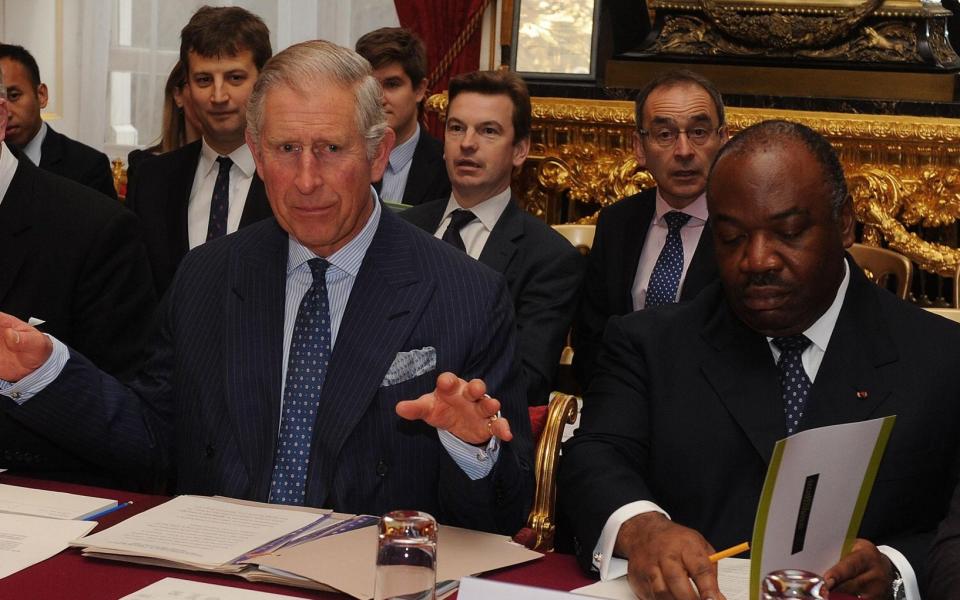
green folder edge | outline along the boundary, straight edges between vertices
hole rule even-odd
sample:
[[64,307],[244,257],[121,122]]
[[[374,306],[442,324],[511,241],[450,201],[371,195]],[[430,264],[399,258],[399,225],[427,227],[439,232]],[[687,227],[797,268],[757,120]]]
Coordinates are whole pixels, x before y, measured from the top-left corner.
[[[775,445],[759,502],[751,545],[750,600],[759,600],[760,590],[760,561],[753,558],[762,556],[763,542],[771,500],[787,439],[777,441]],[[876,443],[864,477],[841,552],[842,557],[849,553],[856,538],[872,488],[896,418],[893,414],[892,416],[884,417]]]

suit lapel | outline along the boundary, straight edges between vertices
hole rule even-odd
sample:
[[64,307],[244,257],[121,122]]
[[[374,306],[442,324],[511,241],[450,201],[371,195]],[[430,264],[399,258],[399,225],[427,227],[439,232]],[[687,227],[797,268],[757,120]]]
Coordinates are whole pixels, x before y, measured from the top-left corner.
[[717,269],[713,242],[712,231],[708,221],[704,226],[681,289],[680,300],[683,301],[691,299],[711,282],[717,278]]
[[[523,236],[523,216],[513,197],[512,197],[491,232],[477,260],[502,274],[506,274],[507,268],[518,249],[518,242]],[[508,278],[508,285],[511,283]]]
[[861,270],[850,263],[851,277],[846,297],[811,392],[802,422],[803,429],[833,424],[867,420],[892,392],[881,371],[881,367],[899,360],[897,349],[882,319],[874,285],[865,278]]
[[[429,133],[421,127],[420,137],[416,146],[403,195],[403,202],[411,205],[411,200],[421,198],[437,176],[438,170],[446,168],[442,163],[438,164],[435,156],[430,152]],[[424,201],[433,201],[437,198],[425,198]]]
[[[33,187],[28,166],[24,166],[24,161],[28,161],[27,157],[21,157],[12,180],[0,205],[0,279],[0,304],[14,285],[19,271],[28,253],[35,250],[25,241],[33,224],[33,211],[32,207]],[[3,147],[1,151],[9,151],[7,147]]]
[[180,160],[176,167],[171,173],[171,180],[168,188],[167,207],[168,231],[171,235],[170,248],[172,254],[170,265],[177,265],[185,254],[189,251],[188,212],[189,199],[200,158],[201,142],[197,141],[183,148],[179,156]]
[[258,174],[255,172],[245,201],[239,225],[241,229],[256,222],[272,216],[272,211],[267,198],[264,185]]
[[763,460],[769,462],[775,442],[787,435],[779,383],[779,374],[771,352],[764,336],[753,332],[735,317],[720,296],[722,292],[718,287],[711,290],[718,295],[718,311],[701,333],[713,351],[707,355],[702,363],[701,368],[707,380]]
[[643,193],[640,197],[636,212],[622,224],[623,230],[623,253],[620,274],[620,284],[618,288],[621,292],[620,300],[623,314],[633,311],[633,301],[632,290],[646,236],[655,214],[655,188]]
[[434,234],[439,226],[449,199],[439,199],[404,211],[403,218],[412,224],[432,235]]
[[287,235],[275,222],[262,228],[262,235],[249,238],[230,256],[228,282],[230,290],[227,299],[227,327],[225,332],[226,392],[227,408],[239,441],[240,451],[254,487],[252,497],[263,500],[267,498],[279,423],[287,258]]
[[48,125],[47,133],[41,145],[41,154],[39,166],[42,168],[47,168],[59,164],[63,159],[64,149],[63,136]]
[[422,270],[414,253],[414,244],[400,219],[389,210],[382,210],[380,223],[354,283],[338,334],[325,381],[316,421],[308,482],[307,497],[309,502],[324,502],[329,492],[329,486],[341,448],[376,396],[384,375],[407,339],[433,292],[433,285],[422,282],[419,274]]

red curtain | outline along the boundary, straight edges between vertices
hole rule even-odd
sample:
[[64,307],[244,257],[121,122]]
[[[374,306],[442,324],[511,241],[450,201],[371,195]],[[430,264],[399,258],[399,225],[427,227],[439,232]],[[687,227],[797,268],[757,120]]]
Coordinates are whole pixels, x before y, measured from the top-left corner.
[[[478,66],[481,42],[482,14],[492,0],[394,0],[401,26],[412,30],[422,38],[427,48],[429,94],[446,90],[449,79],[455,75],[476,70]],[[428,115],[427,127],[433,135],[442,138],[442,126],[435,116]]]

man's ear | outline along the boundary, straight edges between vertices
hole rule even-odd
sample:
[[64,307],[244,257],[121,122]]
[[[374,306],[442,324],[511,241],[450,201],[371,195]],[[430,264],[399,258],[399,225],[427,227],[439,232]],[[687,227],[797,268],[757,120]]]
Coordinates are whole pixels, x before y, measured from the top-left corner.
[[255,162],[256,170],[262,180],[264,175],[262,166],[263,162],[263,158],[258,144],[248,128],[244,133],[245,142],[250,150]]
[[419,83],[415,85],[413,89],[415,94],[416,102],[419,103],[423,101],[426,93],[427,87],[427,79],[423,78]]
[[645,168],[645,151],[643,147],[642,138],[638,131],[633,131],[633,148],[635,157],[637,158],[638,164],[641,168]]
[[841,208],[839,219],[839,224],[844,248],[850,248],[855,241],[856,231],[856,223],[852,200],[849,195]]
[[39,101],[39,105],[41,109],[46,108],[48,101],[48,91],[47,86],[42,82],[37,89],[37,94]]
[[390,154],[394,146],[396,138],[395,132],[391,128],[387,127],[383,137],[378,145],[376,153],[371,161],[371,183],[382,180],[383,174],[388,163]]
[[514,167],[519,167],[523,165],[529,153],[530,145],[530,138],[527,137],[514,144],[512,163]]

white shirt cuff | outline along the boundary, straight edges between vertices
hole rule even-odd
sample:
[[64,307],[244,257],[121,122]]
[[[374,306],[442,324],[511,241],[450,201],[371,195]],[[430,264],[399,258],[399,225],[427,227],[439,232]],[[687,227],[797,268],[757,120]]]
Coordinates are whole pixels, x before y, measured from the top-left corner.
[[903,582],[906,600],[921,600],[916,574],[906,557],[896,549],[889,546],[878,546],[878,550],[890,559],[899,572]]
[[46,362],[37,369],[16,383],[11,383],[0,379],[0,394],[11,399],[16,403],[21,405],[43,390],[50,383],[59,376],[69,358],[69,350],[63,343],[51,336],[47,335],[53,343],[53,350]]
[[500,448],[499,439],[493,435],[485,447],[478,447],[463,441],[447,431],[438,429],[439,440],[455,462],[468,476],[473,481],[485,478],[490,473],[498,458]]
[[626,521],[635,516],[650,512],[659,512],[669,519],[670,515],[654,503],[649,501],[636,501],[623,506],[612,513],[605,523],[592,556],[593,566],[599,571],[600,579],[604,581],[621,577],[627,574],[628,560],[614,557],[613,553],[620,528]]

